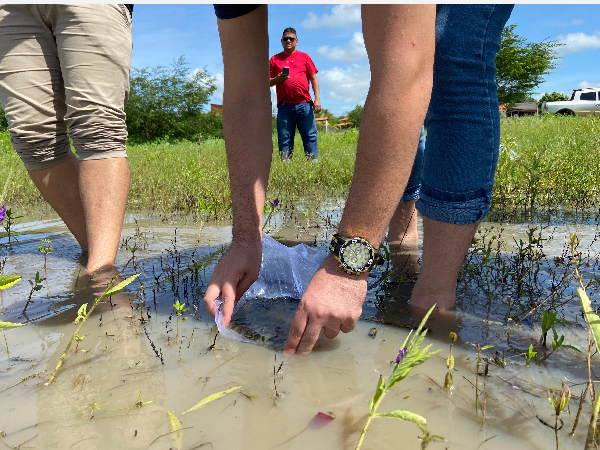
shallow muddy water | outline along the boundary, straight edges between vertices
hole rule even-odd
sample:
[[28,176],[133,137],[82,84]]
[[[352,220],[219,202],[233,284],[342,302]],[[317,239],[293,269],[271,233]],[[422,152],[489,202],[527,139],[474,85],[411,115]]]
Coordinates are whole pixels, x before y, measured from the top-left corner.
[[[4,274],[19,273],[24,279],[0,294],[0,321],[27,322],[26,326],[0,333],[0,436],[6,447],[49,449],[170,449],[354,449],[358,440],[380,375],[388,377],[403,340],[420,319],[411,315],[407,302],[418,257],[416,248],[391,257],[389,265],[371,274],[363,315],[354,331],[331,340],[322,338],[308,357],[285,357],[281,351],[298,300],[286,298],[248,302],[234,318],[233,328],[255,341],[250,345],[215,336],[215,323],[205,309],[201,298],[214,266],[230,239],[229,224],[190,224],[129,217],[117,263],[120,268],[135,255],[124,274],[141,273],[139,280],[92,315],[79,334],[86,337],[70,349],[53,385],[45,385],[77,326],[72,323],[81,304],[91,302],[99,287],[88,285],[75,241],[59,220],[41,220],[19,224],[19,242],[0,248],[6,260]],[[571,301],[560,308],[560,318],[571,323],[556,327],[567,343],[584,352],[561,348],[543,364],[526,366],[522,352],[541,337],[538,311],[528,312],[533,301],[554,300],[552,286],[569,275],[563,236],[575,230],[582,239],[581,250],[587,251],[586,278],[598,275],[596,223],[579,226],[556,223],[543,231],[543,249],[528,245],[529,256],[540,261],[539,269],[525,273],[518,293],[509,276],[499,283],[496,272],[476,269],[460,278],[457,311],[429,318],[426,344],[442,351],[417,368],[387,395],[378,412],[405,409],[426,417],[430,432],[447,438],[447,442],[431,442],[429,449],[556,449],[555,431],[542,423],[555,424],[546,390],[559,389],[563,380],[574,393],[559,434],[559,449],[583,449],[591,407],[589,396],[585,400],[579,425],[573,437],[569,436],[588,373],[586,354],[588,332],[570,283],[560,293],[562,299]],[[319,217],[273,216],[267,231],[288,243],[317,242],[322,251],[332,231],[326,225],[340,216],[333,208]],[[418,449],[420,432],[416,425],[398,420],[376,419],[370,425],[362,449]],[[526,225],[485,225],[485,240],[500,232],[506,245],[497,260],[513,261],[516,253],[526,254],[518,240],[530,242]],[[47,279],[22,314],[37,270],[44,277],[44,258],[37,248],[41,237],[51,239],[53,250],[46,258]],[[454,387],[448,391],[443,389],[451,330],[460,336],[452,349],[455,357]],[[495,346],[484,351],[478,386],[485,415],[475,412],[477,344]],[[208,395],[238,386],[243,386],[195,411],[182,414]],[[305,429],[318,412],[333,412],[336,418],[321,429]],[[177,320],[172,304],[177,300],[188,304],[187,321],[179,324],[179,340],[176,344]],[[179,419],[184,431],[172,434],[168,410]],[[493,364],[493,352],[505,353],[505,366]],[[408,278],[392,270],[402,266],[408,267]],[[515,297],[508,315],[507,296]],[[481,258],[472,257],[473,268]]]

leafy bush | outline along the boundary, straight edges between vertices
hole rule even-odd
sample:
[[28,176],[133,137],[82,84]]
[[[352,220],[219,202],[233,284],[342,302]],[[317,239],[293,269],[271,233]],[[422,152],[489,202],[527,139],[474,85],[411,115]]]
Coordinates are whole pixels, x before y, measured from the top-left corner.
[[213,114],[205,114],[204,109],[216,87],[213,79],[206,70],[198,70],[191,72],[183,56],[167,67],[159,66],[154,68],[132,69],[130,84],[130,95],[126,110],[129,139],[130,143],[141,143],[161,139],[166,139],[171,141],[192,140],[207,136],[222,137],[222,127],[220,119]]
[[569,97],[566,95],[561,93],[555,92],[551,92],[553,93],[546,93],[542,96],[538,102],[538,108],[541,112],[542,103],[546,102],[557,101],[568,101]]
[[2,131],[6,131],[8,126],[7,120],[5,116],[5,113],[1,105],[0,106],[0,132]]

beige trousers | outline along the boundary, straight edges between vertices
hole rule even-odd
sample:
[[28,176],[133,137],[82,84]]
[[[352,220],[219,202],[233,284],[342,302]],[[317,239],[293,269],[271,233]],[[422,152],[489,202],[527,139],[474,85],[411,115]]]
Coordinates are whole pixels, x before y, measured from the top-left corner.
[[126,144],[127,134],[124,109],[129,95],[129,79],[132,45],[131,18],[125,5],[33,5],[1,4],[0,9],[0,101],[5,112],[12,145],[28,170],[46,169],[63,161],[70,151],[70,137],[80,160],[126,157]]

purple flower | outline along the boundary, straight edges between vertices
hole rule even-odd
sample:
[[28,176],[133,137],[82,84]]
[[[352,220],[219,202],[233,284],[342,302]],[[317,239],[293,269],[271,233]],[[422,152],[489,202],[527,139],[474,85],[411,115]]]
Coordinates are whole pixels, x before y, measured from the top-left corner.
[[400,349],[398,357],[396,359],[396,364],[399,364],[402,360],[407,351],[406,348]]
[[274,208],[278,207],[279,203],[279,199],[277,198],[272,202],[271,203],[271,207]]
[[6,209],[4,205],[1,207],[0,208],[0,225],[1,225],[6,215]]
[[197,145],[201,146],[199,145],[201,145],[201,141],[199,140],[197,143]]

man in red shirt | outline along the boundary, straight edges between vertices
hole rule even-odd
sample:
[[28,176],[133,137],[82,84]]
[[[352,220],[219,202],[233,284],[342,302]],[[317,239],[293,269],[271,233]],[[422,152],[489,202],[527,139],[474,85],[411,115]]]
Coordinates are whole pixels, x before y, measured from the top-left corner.
[[[272,56],[270,60],[270,86],[276,85],[278,114],[277,119],[278,142],[280,155],[283,160],[291,160],[294,147],[295,130],[297,126],[302,138],[305,153],[314,163],[318,159],[317,131],[314,113],[318,113],[321,109],[318,80],[316,75],[318,71],[309,55],[296,50],[298,41],[295,29],[290,27],[284,30],[282,40],[283,52]],[[315,99],[312,102],[308,85],[309,79],[312,84]]]

